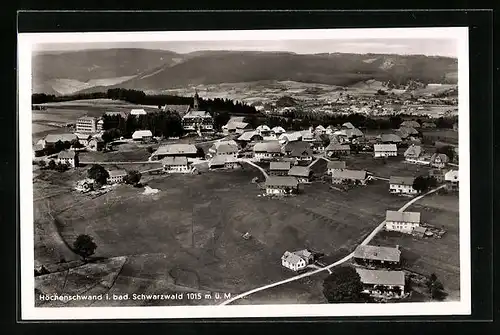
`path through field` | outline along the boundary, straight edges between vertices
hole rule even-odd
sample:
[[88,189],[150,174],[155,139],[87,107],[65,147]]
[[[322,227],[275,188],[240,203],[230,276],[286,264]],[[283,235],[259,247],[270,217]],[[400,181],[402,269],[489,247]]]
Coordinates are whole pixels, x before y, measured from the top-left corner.
[[[221,303],[220,305],[227,305],[237,300],[245,297],[254,293],[261,291],[284,284],[298,280],[302,278],[308,277],[324,271],[330,272],[330,269],[346,262],[354,256],[354,251],[336,262],[319,269],[299,275],[277,282],[256,288],[233,297]],[[428,192],[424,194],[414,198],[408,202],[397,211],[401,212],[405,211],[409,206],[422,198],[435,192],[444,187],[443,185]],[[386,221],[382,221],[361,243],[361,245],[367,245],[384,226]]]

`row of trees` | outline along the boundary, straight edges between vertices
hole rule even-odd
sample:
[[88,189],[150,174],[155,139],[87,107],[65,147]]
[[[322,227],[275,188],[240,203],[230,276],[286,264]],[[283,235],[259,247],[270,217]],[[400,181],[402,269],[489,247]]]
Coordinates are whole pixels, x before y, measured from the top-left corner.
[[53,160],[50,160],[49,163],[45,163],[47,162],[43,160],[41,160],[37,162],[38,166],[40,166],[41,169],[45,169],[54,170],[60,172],[64,172],[68,170],[69,168],[70,167],[66,164],[60,163],[62,162],[57,163]]
[[417,192],[422,193],[427,191],[432,188],[437,186],[437,182],[436,178],[432,177],[422,176],[417,176],[414,181],[412,186]]
[[[93,164],[87,171],[88,178],[92,178],[98,187],[106,184],[109,177],[109,173],[103,166],[98,164]],[[124,178],[124,183],[129,184],[136,186],[139,184],[142,176],[141,173],[135,170],[130,170]]]
[[58,153],[61,151],[71,149],[69,148],[73,148],[76,149],[84,147],[83,146],[76,138],[71,141],[62,141],[60,140],[56,142],[53,146],[48,146],[42,151],[44,151],[44,155],[50,155]]

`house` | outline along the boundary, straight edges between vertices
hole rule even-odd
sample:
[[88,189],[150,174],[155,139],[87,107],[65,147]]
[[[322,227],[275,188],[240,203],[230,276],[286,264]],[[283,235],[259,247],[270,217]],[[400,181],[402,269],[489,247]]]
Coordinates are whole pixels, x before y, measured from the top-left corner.
[[310,143],[305,142],[301,141],[295,141],[287,143],[283,146],[283,150],[286,156],[294,158],[300,161],[312,161],[313,152]]
[[436,153],[432,155],[430,161],[430,165],[433,167],[440,168],[444,168],[447,164],[449,161],[449,159],[447,155],[442,153]]
[[302,141],[309,142],[315,141],[314,140],[314,133],[310,130],[303,130],[305,131],[301,131],[302,137]]
[[269,175],[274,176],[287,176],[289,171],[291,167],[291,163],[288,161],[279,161],[273,162],[275,161],[271,162],[270,161]]
[[333,171],[340,170],[342,170],[346,168],[346,162],[344,161],[328,161],[327,166],[327,173],[328,175],[332,175]]
[[331,125],[329,125],[326,129],[325,133],[328,135],[332,135],[337,129]]
[[405,279],[404,271],[369,270],[369,269],[356,268],[356,272],[357,272],[363,285],[363,291],[361,292],[371,295],[388,295],[398,297],[404,295]]
[[361,265],[378,266],[395,266],[400,264],[401,252],[398,245],[396,248],[375,246],[369,245],[360,245],[355,249],[353,257],[356,263]]
[[357,138],[362,137],[364,136],[363,132],[357,128],[351,128],[345,130],[345,134],[349,139],[353,139]]
[[256,128],[256,132],[262,136],[263,137],[269,136],[271,133],[271,128],[266,125],[261,125]]
[[76,126],[76,132],[79,133],[96,133],[97,131],[97,118],[88,116],[84,116],[77,119]]
[[406,161],[410,163],[417,163],[417,162],[419,158],[422,153],[422,148],[419,146],[418,146],[411,144],[407,149],[404,154],[405,160]]
[[186,157],[178,156],[170,157],[172,156],[167,156],[161,160],[163,167],[164,171],[168,173],[190,173],[191,171],[188,161]]
[[282,266],[283,266],[294,271],[298,271],[304,269],[308,265],[307,260],[294,253],[287,251],[281,256]]
[[350,182],[360,185],[365,185],[368,180],[369,180],[368,176],[369,176],[367,172],[363,170],[338,169],[337,169],[332,170],[332,184],[340,184]]
[[342,124],[342,127],[346,129],[353,129],[355,128],[353,124],[349,122],[345,122],[347,123]]
[[122,183],[124,180],[124,178],[127,174],[128,173],[124,170],[121,169],[117,170],[109,170],[108,172],[109,176],[107,182],[108,180],[108,184],[113,184]]
[[77,167],[78,165],[78,155],[75,151],[69,150],[64,150],[60,152],[59,151],[57,158],[57,162],[63,164],[65,164],[71,167]]
[[389,189],[390,193],[395,194],[407,194],[411,195],[416,194],[419,192],[413,188],[413,184],[415,179],[414,177],[407,177],[391,176],[389,180]]
[[225,168],[229,169],[233,169],[239,167],[239,162],[235,157],[231,156],[216,155],[211,159],[210,159],[208,163],[210,169]]
[[277,141],[269,141],[267,142],[260,142],[255,144],[253,148],[255,158],[260,160],[265,159],[270,159],[279,157],[283,156],[283,155],[280,143]]
[[309,167],[305,166],[293,166],[288,172],[288,176],[291,176],[296,178],[299,183],[308,183],[310,180],[312,173],[312,172]]
[[65,134],[50,134],[45,136],[40,142],[44,149],[51,148],[55,147],[55,143],[59,142],[59,141],[63,143],[66,142],[72,143],[71,142],[78,139],[77,135],[68,133],[63,133]]
[[423,238],[425,235],[427,231],[427,228],[419,226],[413,228],[412,235],[419,238]]
[[45,151],[42,144],[37,144],[33,146],[33,157],[40,157],[45,155]]
[[392,157],[397,156],[397,148],[396,144],[374,144],[374,156],[375,158],[382,157]]
[[246,131],[248,131],[252,128],[250,124],[246,122],[241,121],[237,121],[233,119],[231,119],[226,125],[222,126],[223,133],[226,134],[231,134],[235,133],[238,134],[242,134]]
[[405,121],[400,124],[400,127],[405,127],[420,128],[420,124],[416,121],[410,120],[412,121]]
[[99,118],[97,122],[96,128],[97,132],[101,132],[103,130],[104,120],[101,118]]
[[279,126],[276,126],[271,129],[273,133],[277,135],[278,136],[285,133],[286,132],[285,129]]
[[196,130],[205,131],[213,131],[213,123],[214,121],[212,116],[206,111],[191,110],[183,116],[181,120],[182,126],[185,131],[198,131]]
[[431,177],[435,179],[437,183],[441,184],[442,183],[445,181],[445,171],[442,169],[431,169],[430,171],[429,169],[428,177]]
[[101,137],[97,136],[93,136],[88,143],[87,148],[92,151],[102,151],[104,147],[104,142]]
[[341,144],[333,142],[334,143],[331,142],[325,149],[325,151],[326,157],[341,156],[349,155],[350,153],[350,145],[346,144]]
[[247,132],[243,132],[237,139],[237,141],[242,142],[248,143],[249,142],[262,141],[263,139],[263,137],[255,131],[245,131]]
[[286,195],[291,194],[298,193],[298,182],[296,178],[288,176],[269,176],[265,182],[266,194],[271,195]]
[[411,234],[414,228],[420,226],[420,212],[404,212],[388,210],[386,212],[385,229],[389,231],[396,231],[408,234]]
[[197,153],[197,149],[195,145],[189,144],[170,144],[168,145],[162,145],[154,152],[150,158],[150,160],[160,160],[166,157],[173,157],[177,156],[190,157],[196,157]]
[[381,143],[390,144],[397,144],[402,142],[402,141],[401,137],[395,134],[384,134],[380,135],[380,141]]
[[88,146],[90,141],[92,138],[92,136],[88,133],[75,133],[76,137],[77,135],[78,141],[79,143],[84,146]]
[[319,125],[314,129],[314,133],[317,134],[321,135],[322,134],[326,134],[326,128],[321,125]]
[[298,141],[302,140],[302,133],[300,132],[295,132],[291,133],[286,133],[279,135],[278,139],[280,142],[281,143],[287,143],[291,142]]
[[173,112],[179,114],[181,117],[188,113],[191,107],[190,106],[190,105],[185,104],[181,104],[179,105],[165,105],[161,107],[162,111],[167,112]]
[[445,173],[444,179],[446,183],[446,189],[450,191],[458,191],[459,189],[459,175],[458,170],[451,170]]
[[130,111],[130,115],[136,116],[137,117],[143,115],[147,115],[147,112],[143,109],[133,109]]
[[138,141],[147,142],[151,140],[152,138],[152,132],[149,130],[136,130],[132,135],[133,142],[134,141]]
[[215,142],[209,149],[209,155],[213,157],[218,156],[225,156],[229,157],[230,156],[234,158],[237,158],[239,148],[236,142],[232,140],[228,140],[230,141],[223,141]]

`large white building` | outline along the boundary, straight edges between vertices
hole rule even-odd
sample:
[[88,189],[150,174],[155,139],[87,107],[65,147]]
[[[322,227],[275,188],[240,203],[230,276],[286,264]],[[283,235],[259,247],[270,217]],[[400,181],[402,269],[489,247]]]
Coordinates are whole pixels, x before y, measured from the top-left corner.
[[413,231],[413,229],[420,226],[420,212],[404,212],[388,210],[386,212],[385,229],[389,231],[396,231],[408,234],[411,234]]
[[269,141],[267,142],[260,142],[255,144],[253,148],[254,156],[258,160],[275,158],[278,157],[283,156],[283,154],[281,146],[279,142],[277,141]]
[[303,269],[307,267],[307,265],[311,263],[313,259],[312,253],[307,250],[301,250],[293,252],[285,251],[281,258],[282,264],[285,267],[294,271],[298,271]]
[[206,111],[199,111],[199,97],[196,91],[194,98],[193,109],[187,112],[182,118],[182,126],[185,131],[211,131],[215,128],[213,125],[214,121],[211,115]]
[[165,172],[170,173],[190,173],[191,171],[186,157],[166,157],[161,160]]
[[84,117],[79,118],[76,123],[76,132],[79,133],[96,133],[97,131],[97,119],[94,117],[86,116],[82,116]]
[[127,173],[125,170],[121,169],[117,170],[109,170],[108,173],[109,175],[108,180],[107,180],[109,184],[113,184],[122,183]]
[[399,194],[407,194],[411,195],[416,194],[419,192],[413,188],[413,184],[415,179],[414,177],[405,177],[391,176],[389,182],[389,189],[390,193]]
[[380,157],[386,157],[397,156],[397,148],[396,144],[375,144],[374,147],[374,156],[375,158]]

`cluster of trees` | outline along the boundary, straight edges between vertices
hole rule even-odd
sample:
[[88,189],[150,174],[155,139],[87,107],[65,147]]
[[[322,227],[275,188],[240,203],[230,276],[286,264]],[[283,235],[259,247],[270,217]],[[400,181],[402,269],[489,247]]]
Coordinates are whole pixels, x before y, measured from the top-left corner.
[[329,303],[346,303],[367,302],[369,298],[364,294],[362,293],[363,285],[359,275],[353,267],[343,266],[332,268],[332,273],[327,277],[325,279],[323,283],[323,294]]
[[420,193],[425,192],[431,188],[436,187],[437,185],[437,180],[433,177],[421,176],[417,176],[414,181],[412,186],[416,191]]
[[82,257],[83,261],[87,261],[90,256],[94,254],[97,247],[91,236],[84,234],[80,234],[76,239],[73,244],[73,251],[77,254]]
[[41,160],[36,163],[40,166],[41,169],[45,169],[54,170],[60,172],[64,172],[68,170],[69,168],[70,167],[66,164],[60,163],[62,162],[57,163],[53,160],[50,160],[48,164],[43,160]]
[[139,187],[141,186],[140,181],[142,176],[141,173],[135,170],[130,170],[132,171],[128,171],[126,176],[124,178],[124,182],[127,184],[134,185],[135,187]]
[[455,151],[453,146],[449,145],[443,145],[445,146],[440,146],[436,148],[436,153],[441,153],[446,155],[451,160],[453,160],[455,157]]
[[76,149],[84,147],[78,140],[79,139],[74,139],[70,142],[71,141],[62,141],[60,140],[56,142],[53,146],[49,146],[45,148],[44,149],[44,155],[50,155],[58,153],[61,151],[66,150],[72,148]]
[[432,299],[442,301],[447,295],[448,294],[444,291],[444,287],[442,283],[438,280],[436,275],[433,272],[429,277],[426,282],[426,285],[430,294],[431,294]]
[[76,100],[81,100],[98,99],[107,98],[107,93],[103,92],[97,92],[93,93],[80,93],[67,95],[63,95],[57,96],[52,94],[38,93],[32,94],[32,104],[38,104],[50,102],[62,102]]
[[94,181],[99,187],[106,184],[109,177],[109,173],[108,172],[103,166],[97,164],[93,164],[87,171],[88,178],[93,179]]

